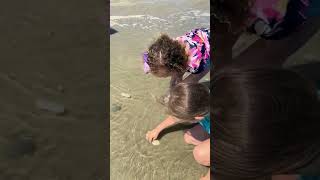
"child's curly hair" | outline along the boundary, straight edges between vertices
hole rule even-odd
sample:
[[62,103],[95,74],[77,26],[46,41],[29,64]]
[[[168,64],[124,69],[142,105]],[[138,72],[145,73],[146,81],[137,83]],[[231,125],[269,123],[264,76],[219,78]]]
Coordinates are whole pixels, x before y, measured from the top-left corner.
[[185,47],[181,45],[178,41],[171,39],[168,35],[164,34],[162,34],[148,49],[148,64],[150,68],[150,72],[156,75],[163,76],[169,76],[171,72],[175,72],[182,73],[186,71],[188,57],[185,51]]
[[250,8],[251,8],[255,1],[256,0],[214,0],[211,4],[212,14],[214,18],[214,20],[216,20],[220,23],[228,23],[231,28],[233,32],[236,29],[243,28],[245,27],[246,21],[249,15]]

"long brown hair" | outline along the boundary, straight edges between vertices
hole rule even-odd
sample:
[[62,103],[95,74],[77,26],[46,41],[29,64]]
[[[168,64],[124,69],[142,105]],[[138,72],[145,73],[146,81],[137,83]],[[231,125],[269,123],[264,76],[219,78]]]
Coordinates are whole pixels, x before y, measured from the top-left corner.
[[215,72],[212,80],[211,109],[210,111],[212,120],[212,136],[214,145],[212,149],[213,153],[212,163],[214,167],[214,174],[224,176],[252,178],[267,176],[273,173],[289,173],[305,165],[315,158],[320,152],[320,140],[318,131],[320,127],[320,110],[315,87],[313,83],[294,72],[282,69],[266,68],[248,68],[235,65],[231,65]]

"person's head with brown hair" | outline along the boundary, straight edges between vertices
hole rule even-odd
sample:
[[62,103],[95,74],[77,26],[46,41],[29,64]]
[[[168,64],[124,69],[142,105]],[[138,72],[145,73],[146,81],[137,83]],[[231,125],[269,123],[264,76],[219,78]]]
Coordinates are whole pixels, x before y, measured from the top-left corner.
[[202,84],[198,83],[179,83],[171,89],[168,103],[167,104],[169,114],[174,117],[182,121],[196,121],[202,119],[202,117],[209,113],[209,98],[210,94],[209,92],[209,88]]
[[212,80],[210,112],[211,118],[214,119],[212,127],[212,136],[214,144],[212,164],[214,168],[213,173],[221,176],[234,177],[255,178],[265,176],[272,174],[291,173],[299,168],[306,165],[316,157],[320,152],[320,134],[318,133],[320,128],[320,115],[319,102],[314,84],[296,73],[288,70],[269,68],[248,68],[237,65],[232,65],[215,71]]
[[151,44],[148,49],[148,64],[150,68],[150,72],[154,75],[160,77],[166,77],[170,76],[174,73],[183,73],[186,71],[187,67],[187,63],[188,57],[185,51],[185,47],[184,47],[177,41],[171,38],[167,35],[166,34],[162,34],[159,38],[155,39],[157,40]]

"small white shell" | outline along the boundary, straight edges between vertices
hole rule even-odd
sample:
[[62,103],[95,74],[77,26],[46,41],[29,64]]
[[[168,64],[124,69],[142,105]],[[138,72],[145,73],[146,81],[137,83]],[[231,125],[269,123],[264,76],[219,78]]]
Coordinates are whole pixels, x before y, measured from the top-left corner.
[[128,98],[131,98],[131,95],[126,93],[121,93],[121,96]]
[[160,141],[159,140],[156,140],[152,141],[152,144],[156,146],[159,145],[160,145]]

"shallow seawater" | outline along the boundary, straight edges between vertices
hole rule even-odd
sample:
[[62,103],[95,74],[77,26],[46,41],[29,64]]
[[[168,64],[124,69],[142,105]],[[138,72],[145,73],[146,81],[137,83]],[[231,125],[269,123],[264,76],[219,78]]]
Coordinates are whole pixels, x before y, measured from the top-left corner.
[[[193,146],[185,144],[183,140],[183,131],[181,130],[168,133],[161,138],[159,146],[155,146],[147,142],[145,138],[146,132],[152,129],[166,117],[165,108],[155,100],[166,91],[169,84],[169,79],[159,79],[152,76],[144,74],[141,56],[143,52],[152,41],[161,33],[166,33],[173,37],[181,35],[196,27],[210,27],[209,6],[209,1],[200,0],[194,1],[181,0],[175,1],[162,0],[160,1],[149,0],[141,1],[115,1],[111,0],[111,7],[110,26],[118,32],[110,36],[110,50],[111,56],[110,63],[111,83],[110,81],[111,100],[110,105],[116,107],[121,106],[121,108],[114,109],[111,113],[111,135],[110,139],[111,147],[111,179],[125,180],[137,179],[142,180],[179,179],[190,180],[197,179],[202,175],[206,173],[207,168],[196,163],[192,155]],[[131,98],[121,96],[121,93],[129,94]]]

